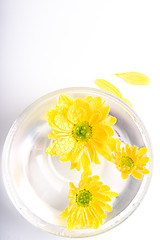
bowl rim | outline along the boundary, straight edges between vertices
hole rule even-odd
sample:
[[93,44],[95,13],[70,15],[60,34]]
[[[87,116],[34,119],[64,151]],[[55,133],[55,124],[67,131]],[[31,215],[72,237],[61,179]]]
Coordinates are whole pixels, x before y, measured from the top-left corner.
[[[14,206],[23,217],[33,225],[38,228],[57,236],[61,237],[78,238],[91,237],[108,231],[112,229],[117,226],[129,217],[137,208],[143,199],[149,187],[152,175],[153,169],[153,161],[152,150],[150,141],[147,130],[141,120],[137,114],[134,109],[133,109],[126,103],[121,99],[114,95],[105,91],[99,89],[87,87],[71,87],[67,88],[64,88],[54,91],[48,93],[40,97],[28,106],[24,110],[16,119],[13,123],[7,135],[6,139],[4,143],[2,154],[2,176],[5,188],[9,197],[11,201]],[[94,233],[85,234],[81,236],[78,234],[73,234],[69,232],[64,234],[64,233],[60,234],[55,231],[48,231],[42,224],[41,226],[32,221],[34,220],[28,216],[25,211],[21,211],[21,206],[20,202],[23,202],[21,199],[17,199],[14,192],[11,188],[11,184],[7,175],[6,162],[8,155],[8,151],[12,138],[16,132],[16,131],[22,122],[25,118],[30,112],[32,110],[39,104],[43,102],[53,96],[56,95],[73,93],[74,92],[78,92],[82,93],[84,92],[100,94],[100,98],[103,95],[108,97],[112,100],[120,104],[129,112],[136,118],[137,125],[141,128],[141,134],[144,134],[145,140],[148,146],[150,151],[149,156],[150,154],[150,161],[149,165],[150,173],[149,175],[145,176],[145,183],[144,179],[136,195],[132,200],[133,204],[132,208],[128,212],[131,202],[123,211],[123,215],[122,212],[117,216],[124,215],[106,230],[105,228],[100,231],[96,228]],[[138,194],[140,190],[141,190],[141,194]],[[45,221],[42,219],[43,223]]]

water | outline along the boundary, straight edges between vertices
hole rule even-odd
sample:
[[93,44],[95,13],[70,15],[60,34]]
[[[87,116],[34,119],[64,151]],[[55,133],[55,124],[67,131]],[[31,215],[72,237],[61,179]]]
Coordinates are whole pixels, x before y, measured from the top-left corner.
[[[57,98],[59,94],[53,94],[32,106],[26,111],[14,125],[11,130],[6,144],[4,158],[5,171],[4,176],[10,197],[22,215],[28,219],[31,223],[48,231],[61,235],[72,236],[67,234],[65,228],[65,220],[60,220],[60,214],[68,205],[69,201],[67,198],[69,187],[69,182],[73,182],[77,187],[82,171],[70,170],[70,162],[61,162],[58,157],[53,157],[45,153],[46,148],[52,143],[47,137],[51,130],[44,115],[49,108],[54,108],[57,102]],[[92,169],[93,175],[99,175],[103,183],[111,187],[111,191],[119,192],[119,197],[112,200],[111,204],[113,211],[106,216],[108,216],[100,230],[82,230],[89,234],[95,234],[95,231],[100,231],[112,227],[112,225],[118,224],[127,214],[131,212],[134,205],[138,205],[140,201],[139,192],[143,192],[146,180],[137,180],[130,176],[127,180],[123,180],[120,173],[113,164],[99,156],[101,163],[99,166],[92,163]],[[125,106],[111,96],[102,94],[102,98],[106,100],[111,109],[109,113],[117,118],[117,122],[114,126],[115,134],[122,142],[141,147],[145,146],[149,148],[143,127],[140,124],[135,115],[128,110]],[[82,90],[80,94],[76,91],[73,93],[69,93],[73,98],[86,96],[87,95],[98,96],[101,94],[94,91],[90,92]],[[80,230],[77,231],[73,236],[78,236]],[[139,199],[135,201],[136,197]]]

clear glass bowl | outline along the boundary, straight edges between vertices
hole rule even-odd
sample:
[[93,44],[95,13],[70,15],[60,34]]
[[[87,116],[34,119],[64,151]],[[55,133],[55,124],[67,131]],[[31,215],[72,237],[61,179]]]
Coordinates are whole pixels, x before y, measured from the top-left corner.
[[69,88],[50,93],[39,99],[26,109],[18,119],[14,123],[9,132],[4,146],[3,155],[3,177],[6,189],[11,200],[19,212],[31,223],[37,227],[56,235],[68,237],[85,237],[95,235],[111,229],[126,219],[138,206],[146,192],[151,178],[151,174],[144,176],[142,180],[137,180],[130,176],[127,180],[123,180],[120,173],[112,163],[106,161],[100,156],[101,165],[92,164],[93,175],[98,174],[103,182],[111,187],[112,191],[119,193],[118,197],[112,200],[111,204],[113,211],[107,214],[107,218],[101,226],[97,229],[91,229],[75,230],[71,232],[67,231],[65,225],[67,220],[61,220],[60,214],[68,205],[67,197],[69,188],[69,182],[71,181],[78,185],[82,171],[70,170],[70,162],[63,163],[59,161],[59,157],[52,157],[44,152],[51,142],[47,137],[51,130],[45,117],[45,113],[48,109],[52,109],[56,106],[59,95],[63,93],[68,94],[74,99],[78,97],[82,98],[89,95],[94,97],[99,96],[110,106],[110,115],[117,117],[117,122],[114,126],[115,136],[120,138],[123,142],[140,147],[147,146],[150,161],[146,168],[152,170],[152,164],[151,147],[147,133],[141,121],[134,111],[126,104],[121,100],[113,95],[100,90],[89,88]]

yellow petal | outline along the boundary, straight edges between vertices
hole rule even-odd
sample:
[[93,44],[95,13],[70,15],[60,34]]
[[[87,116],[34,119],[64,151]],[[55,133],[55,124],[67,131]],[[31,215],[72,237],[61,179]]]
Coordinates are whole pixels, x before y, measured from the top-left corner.
[[86,171],[90,174],[88,175],[92,174],[91,165],[87,152],[86,154],[85,151],[84,152],[81,159],[83,169],[85,170],[83,171]]
[[90,116],[89,120],[89,124],[93,126],[94,125],[95,125],[101,120],[102,116],[102,115],[101,111],[97,111],[95,112]]
[[101,187],[101,191],[104,192],[111,190],[110,189],[110,187],[106,185],[102,185]]
[[46,149],[46,153],[49,154],[53,155],[54,156],[61,156],[66,154],[70,152],[73,148],[75,144],[75,140],[71,137],[66,137],[68,138],[63,138],[59,140],[58,140],[53,143]]
[[118,193],[114,192],[106,192],[106,195],[111,198],[116,197],[119,195]]
[[70,96],[65,94],[61,94],[59,97],[58,103],[60,104],[64,104],[69,106],[73,104],[73,100]]
[[109,134],[112,134],[113,132],[111,128],[110,126],[109,128],[109,125],[107,130],[105,129],[104,128],[102,125],[98,125],[94,130],[93,128],[92,138],[94,141],[102,143],[105,141],[107,141],[107,140],[109,136]]
[[117,119],[115,117],[109,116],[105,118],[102,123],[104,125],[112,126],[116,123]]
[[50,110],[46,111],[45,115],[48,120],[48,122],[49,126],[55,130],[60,131],[61,129],[55,124],[54,119],[57,113],[57,111],[56,110],[48,109]]
[[106,201],[110,202],[111,200],[111,198],[101,193],[96,193],[96,198],[101,200],[105,202]]
[[70,161],[75,164],[73,165],[76,166],[78,165],[76,163],[80,161],[84,150],[84,144],[80,142],[76,142],[75,140],[75,144],[71,151],[67,154],[64,155],[59,159],[64,162]]
[[73,124],[72,123],[68,121],[67,117],[64,116],[66,115],[60,114],[56,114],[54,118],[54,122],[59,128],[64,130],[71,131],[73,127]]
[[81,211],[81,213],[79,217],[80,224],[82,229],[84,228],[87,222],[85,216],[85,209],[82,208]]
[[77,171],[80,171],[81,167],[81,162],[79,161],[77,162],[73,163],[75,162],[71,162],[71,165],[70,169],[72,170],[73,169],[77,169]]
[[151,172],[147,169],[144,169],[140,172],[143,174],[149,174]]
[[98,110],[101,112],[101,117],[100,122],[103,122],[106,118],[110,117],[108,116],[110,109],[109,105],[108,107],[107,105],[106,107],[104,107]]
[[120,91],[113,85],[107,81],[103,79],[97,79],[95,82],[97,86],[101,89],[114,95],[120,98],[122,97]]
[[91,96],[87,96],[85,97],[84,97],[83,101],[89,103],[93,101],[93,97]]
[[127,83],[135,85],[148,85],[151,81],[149,77],[144,74],[137,72],[128,72],[124,73],[121,73],[113,74],[121,78],[127,82]]
[[77,189],[71,181],[69,184],[70,187],[68,197],[67,196],[68,199],[74,197],[76,195]]
[[49,135],[48,133],[48,138],[51,139],[55,140],[59,138],[67,137],[68,136],[67,133],[60,131],[53,130]]
[[74,102],[69,108],[67,114],[67,116],[68,120],[74,124],[75,124],[79,121],[88,121],[88,118],[90,114],[90,108],[88,103],[83,101],[81,98],[77,98]]
[[75,205],[74,205],[72,200],[71,200],[68,207],[62,212],[60,216],[62,219],[66,219],[69,215],[72,210],[74,209]]
[[147,152],[147,148],[146,147],[142,147],[142,148],[138,150],[138,155],[145,155]]
[[114,135],[114,131],[112,127],[109,127],[111,126],[100,124],[102,125],[98,125],[102,127],[102,129],[106,130],[108,134],[110,137]]
[[87,182],[85,181],[87,180],[89,173],[86,171],[84,171],[81,175],[81,181]]
[[142,179],[143,175],[142,174],[135,171],[133,171],[132,174],[133,177],[137,179]]
[[149,158],[148,157],[144,157],[140,159],[137,163],[137,165],[141,164],[145,164],[149,162]]
[[102,207],[94,202],[92,204],[92,210],[93,208],[95,212],[98,216],[99,217],[106,218],[106,214]]
[[127,179],[128,177],[128,175],[124,172],[122,172],[121,175],[123,179]]
[[96,164],[100,164],[100,162],[98,156],[98,155],[94,146],[91,142],[92,141],[88,141],[87,144],[87,148],[90,156],[91,162],[94,162]]
[[94,97],[92,101],[90,103],[90,107],[91,107],[93,112],[94,112],[101,108],[104,103],[101,98],[102,97]]
[[132,149],[132,156],[135,156],[137,152],[138,147],[137,146],[133,146]]
[[92,213],[91,213],[89,208],[86,208],[85,215],[86,215],[87,225],[90,229],[91,228],[93,227],[93,221],[94,217],[93,217]]
[[99,147],[99,146],[98,142],[94,142],[95,147],[98,153],[103,156],[106,160],[111,161],[112,160],[111,153],[111,148],[108,146],[107,145],[104,150],[104,146],[103,148]]
[[107,212],[111,212],[112,211],[112,207],[108,204],[106,203],[104,207],[104,208]]

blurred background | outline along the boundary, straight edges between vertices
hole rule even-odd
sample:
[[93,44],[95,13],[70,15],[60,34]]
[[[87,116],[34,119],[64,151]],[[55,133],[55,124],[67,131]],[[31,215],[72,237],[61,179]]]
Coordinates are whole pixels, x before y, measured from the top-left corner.
[[[160,131],[159,127],[160,79],[159,75],[160,63],[160,36],[159,32],[160,26],[159,1],[155,0],[91,0],[26,0],[0,0],[0,7],[0,154],[2,151],[4,142],[8,132],[15,119],[22,113],[24,109],[38,98],[52,91],[63,88],[77,86],[96,87],[94,81],[98,78],[106,79],[117,86],[122,93],[122,96],[130,100],[134,109],[141,119],[148,131],[152,144],[154,160],[154,170],[150,187],[142,203],[129,219],[114,229],[101,235],[89,239],[107,239],[111,240],[117,238],[125,240],[130,239],[149,239],[159,233],[158,214],[160,214],[159,199],[159,170],[160,166],[159,159],[159,137]],[[39,230],[26,221],[16,210],[9,199],[4,187],[1,174],[0,175],[0,240],[41,240],[62,239]],[[132,86],[111,74],[130,71],[139,71],[151,77],[151,84],[147,86]]]

